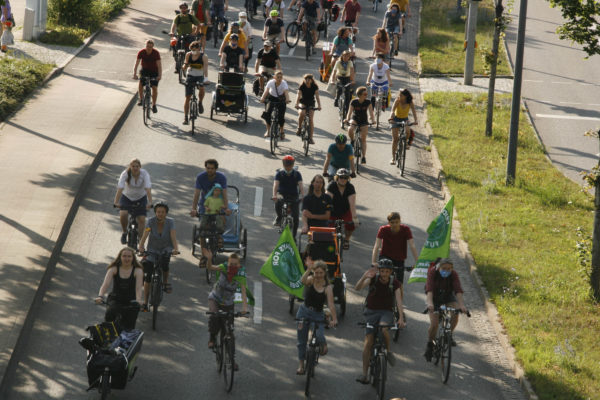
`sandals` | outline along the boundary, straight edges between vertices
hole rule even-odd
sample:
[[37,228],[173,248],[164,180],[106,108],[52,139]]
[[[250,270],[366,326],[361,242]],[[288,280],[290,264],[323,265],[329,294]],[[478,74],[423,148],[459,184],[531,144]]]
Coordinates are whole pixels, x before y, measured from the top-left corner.
[[169,283],[164,283],[163,286],[163,290],[164,292],[169,294],[172,293],[172,285]]
[[199,267],[202,268],[207,268],[207,261],[208,261],[207,257],[203,256],[202,256],[199,263]]
[[359,375],[356,379],[356,381],[364,385],[365,385],[369,384],[369,379],[364,375]]
[[296,371],[296,375],[303,375],[305,374],[305,370],[302,366],[302,368],[298,368]]
[[350,245],[349,244],[349,240],[344,240],[343,247],[344,250],[349,250]]

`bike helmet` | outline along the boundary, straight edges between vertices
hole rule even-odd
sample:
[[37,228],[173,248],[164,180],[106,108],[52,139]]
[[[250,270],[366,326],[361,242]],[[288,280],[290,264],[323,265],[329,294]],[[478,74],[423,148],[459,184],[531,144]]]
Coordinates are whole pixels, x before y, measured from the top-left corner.
[[232,34],[230,37],[230,41],[232,40],[236,40],[236,42],[239,38],[240,37],[236,34]]
[[279,15],[279,14],[278,10],[271,10],[270,12],[270,16],[273,17],[278,17]]
[[394,266],[392,260],[391,260],[387,258],[382,258],[382,259],[378,261],[378,268],[383,269],[381,268],[393,269]]
[[155,204],[153,208],[156,213],[157,208],[161,207],[165,208],[165,209],[168,214],[169,210],[169,207],[167,202],[163,201],[159,201],[159,202]]
[[341,168],[337,170],[336,175],[336,176],[341,177],[346,177],[346,178],[350,176],[350,172],[345,168]]
[[179,8],[186,7],[184,8],[188,8],[188,6],[187,2],[183,2],[179,4]]
[[285,166],[293,165],[295,163],[295,159],[294,157],[290,155],[287,155],[282,158],[282,161]]
[[240,25],[238,21],[233,21],[235,22],[232,22],[231,26],[234,27],[238,27],[238,29]]
[[246,12],[243,11],[238,13],[238,18],[247,18],[247,16]]
[[336,136],[335,140],[336,144],[345,144],[347,142],[347,138],[346,135],[342,134],[340,134]]
[[269,40],[265,40],[263,44],[263,46],[273,47],[272,46],[272,42]]

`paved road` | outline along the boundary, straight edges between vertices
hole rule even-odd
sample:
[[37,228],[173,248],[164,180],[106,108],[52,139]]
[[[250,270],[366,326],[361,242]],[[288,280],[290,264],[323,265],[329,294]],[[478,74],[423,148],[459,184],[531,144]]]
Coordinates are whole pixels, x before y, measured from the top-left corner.
[[[582,182],[579,172],[589,170],[598,163],[598,139],[582,136],[585,132],[591,129],[597,130],[600,125],[600,57],[597,56],[584,60],[585,54],[578,45],[571,45],[569,41],[560,40],[555,32],[563,20],[559,10],[550,8],[546,0],[529,0],[528,6],[522,94],[523,100],[530,111],[531,116],[552,162],[568,177],[578,183]],[[507,40],[509,53],[514,61],[519,8],[519,1],[514,4],[514,19],[507,31]]]
[[[231,397],[240,399],[303,398],[303,379],[296,376],[295,325],[287,310],[287,296],[257,274],[278,237],[271,225],[273,209],[268,197],[275,169],[280,166],[279,157],[286,152],[294,155],[307,182],[320,171],[326,147],[339,130],[330,97],[323,95],[324,110],[317,115],[316,143],[307,159],[300,154],[300,141],[293,134],[295,123],[288,124],[288,136],[276,158],[270,155],[256,99],[252,98],[248,124],[219,115],[214,122],[203,116],[200,133],[193,137],[182,125],[183,88],[176,83],[168,53],[164,51],[165,78],[160,87],[159,110],[150,127],[143,127],[139,107],[132,110],[88,187],[34,326],[30,341],[7,397],[11,399],[68,399],[97,398],[97,393],[85,394],[84,352],[76,343],[85,326],[101,319],[104,311],[90,302],[101,282],[107,264],[120,248],[118,219],[111,205],[118,175],[132,157],[139,157],[154,179],[153,198],[169,200],[182,249],[190,249],[192,221],[188,216],[194,178],[206,158],[217,158],[230,183],[240,188],[243,220],[249,231],[249,251],[246,265],[251,287],[261,299],[252,319],[236,324],[240,368]],[[137,325],[147,333],[137,375],[125,391],[114,392],[113,398],[219,398],[224,395],[207,344],[206,297],[209,289],[188,250],[172,262],[173,294],[166,296],[156,332],[151,330],[148,315],[141,315]],[[422,359],[427,318],[420,314],[425,300],[421,283],[406,287],[406,306],[409,323],[394,351],[398,356],[397,366],[390,372],[388,394],[413,399],[523,399],[488,323],[476,291],[461,262],[459,266],[474,318],[460,322],[456,336],[458,342],[449,386],[439,383],[439,371]],[[401,211],[404,222],[411,226],[418,248],[424,243],[427,226],[443,206],[438,184],[432,174],[430,153],[424,150],[425,138],[422,134],[409,154],[406,176],[402,178],[389,164],[389,134],[382,132],[370,133],[368,165],[354,182],[358,192],[358,209],[362,224],[355,235],[343,267],[352,284],[359,278],[368,261],[375,232],[390,210]],[[70,64],[65,72],[84,80],[96,80],[108,85],[128,81],[134,52],[141,44],[122,35],[132,23],[159,38],[159,47],[165,50],[167,43],[158,33],[168,22],[158,16],[170,15],[170,7],[157,0],[144,1],[144,13],[133,14],[131,9],[103,32],[82,58]],[[355,324],[361,320],[363,294],[348,290],[348,312],[338,329],[328,333],[330,354],[320,360],[314,387],[315,398],[360,399],[373,395],[373,389],[353,382],[359,371],[363,332]],[[287,81],[297,83],[304,72],[316,72],[316,61],[309,63],[298,57],[285,57],[284,66]],[[402,68],[394,72],[395,84],[419,92],[414,79]],[[370,53],[370,41],[364,37],[359,41],[361,57]],[[367,10],[361,28],[373,27],[376,21]],[[415,34],[411,51],[402,55],[408,59],[414,55]],[[416,33],[416,18],[410,28]],[[213,67],[210,78],[216,81]]]

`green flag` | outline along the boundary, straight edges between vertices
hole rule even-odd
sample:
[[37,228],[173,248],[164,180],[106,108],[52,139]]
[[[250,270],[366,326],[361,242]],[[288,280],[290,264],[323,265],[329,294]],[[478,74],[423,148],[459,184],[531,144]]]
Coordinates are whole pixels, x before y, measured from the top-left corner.
[[[236,289],[234,296],[234,303],[242,303],[242,299],[241,286],[246,287],[246,293],[248,305],[254,306],[255,303],[253,295],[247,285],[246,273],[245,268],[241,267],[232,279],[240,284]],[[225,263],[219,265],[220,270],[216,272],[216,281],[218,281],[220,273],[227,274],[227,262],[223,262]]]
[[420,254],[415,267],[411,273],[408,283],[419,282],[425,282],[427,278],[427,272],[430,264],[438,258],[443,258],[448,257],[450,245],[452,224],[454,196],[452,196],[445,206],[441,213],[433,220],[427,230],[428,236],[426,241]]
[[294,240],[289,228],[287,225],[278,241],[277,245],[264,265],[261,267],[260,274],[272,281],[273,283],[289,293],[303,300],[303,285],[300,279],[304,273],[304,267]]

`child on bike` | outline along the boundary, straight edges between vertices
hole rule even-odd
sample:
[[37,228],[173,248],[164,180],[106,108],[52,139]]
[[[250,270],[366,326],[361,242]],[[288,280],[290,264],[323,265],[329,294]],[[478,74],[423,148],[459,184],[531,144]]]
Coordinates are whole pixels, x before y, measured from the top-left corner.
[[[208,229],[209,220],[211,215],[216,215],[224,213],[227,207],[226,207],[222,193],[222,187],[220,184],[216,183],[207,195],[205,202],[204,201],[205,214],[202,219],[201,224],[203,229]],[[225,221],[225,216],[216,217],[216,223],[217,233],[223,233]]]

